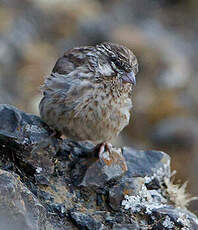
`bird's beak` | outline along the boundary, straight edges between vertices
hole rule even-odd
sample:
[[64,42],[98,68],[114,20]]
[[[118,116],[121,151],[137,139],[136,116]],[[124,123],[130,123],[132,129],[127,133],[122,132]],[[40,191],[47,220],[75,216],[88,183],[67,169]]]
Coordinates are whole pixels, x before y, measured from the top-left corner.
[[130,83],[134,85],[136,85],[136,80],[135,75],[133,71],[132,71],[128,73],[127,74],[122,76],[122,78],[123,82]]

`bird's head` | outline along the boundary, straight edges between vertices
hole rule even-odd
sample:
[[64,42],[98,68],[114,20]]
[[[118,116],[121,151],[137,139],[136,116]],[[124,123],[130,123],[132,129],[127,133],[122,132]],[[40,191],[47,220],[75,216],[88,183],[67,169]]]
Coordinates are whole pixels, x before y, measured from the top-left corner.
[[120,80],[124,83],[129,83],[135,85],[136,85],[136,80],[135,75],[137,74],[138,70],[138,64],[137,59],[131,50],[124,46],[108,42],[106,42],[99,45],[96,45],[96,51],[98,55],[97,62],[97,70],[100,74],[102,76],[106,78],[106,79],[110,79],[111,77],[116,78],[120,81]]

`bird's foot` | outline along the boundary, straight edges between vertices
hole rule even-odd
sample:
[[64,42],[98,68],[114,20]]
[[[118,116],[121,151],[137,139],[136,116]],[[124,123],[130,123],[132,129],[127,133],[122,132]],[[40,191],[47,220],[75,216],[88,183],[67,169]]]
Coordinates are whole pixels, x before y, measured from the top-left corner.
[[105,151],[109,152],[110,155],[112,152],[112,145],[109,143],[105,142],[99,145],[98,157],[99,156],[105,152]]

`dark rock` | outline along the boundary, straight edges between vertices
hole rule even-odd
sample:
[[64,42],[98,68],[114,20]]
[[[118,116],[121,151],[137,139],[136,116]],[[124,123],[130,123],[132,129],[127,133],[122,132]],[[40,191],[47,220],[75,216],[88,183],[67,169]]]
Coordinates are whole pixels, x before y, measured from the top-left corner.
[[164,200],[164,198],[158,194],[157,196],[157,192],[158,191],[154,190],[155,195],[149,189],[148,191],[144,188],[141,193],[138,194],[140,195],[125,197],[126,199],[122,204],[124,205],[126,209],[130,209],[132,213],[136,214],[140,214],[144,215],[148,222],[143,224],[145,225],[140,224],[141,227],[145,227],[146,230],[148,226],[152,229],[163,229],[161,230],[168,229],[190,229],[194,230],[197,229],[198,225],[198,221],[197,217],[188,211],[189,210],[174,207],[166,204],[168,202]]
[[131,178],[123,177],[121,181],[122,182],[120,182],[109,189],[109,204],[113,210],[117,210],[118,211],[121,207],[122,202],[124,199],[125,195],[133,195],[135,196],[140,191],[142,186],[144,183],[144,179],[142,178]]
[[[189,229],[197,229],[198,219],[186,209],[178,208],[169,204],[170,198],[165,189],[164,181],[170,180],[170,158],[167,154],[157,151],[140,151],[130,148],[117,149],[113,147],[111,154],[104,152],[97,157],[97,150],[93,144],[86,142],[77,142],[67,139],[50,141],[51,129],[41,121],[39,117],[25,113],[9,105],[0,105],[0,169],[0,213],[0,230],[21,230],[25,229],[44,230],[70,230],[83,229],[87,230],[128,229],[176,229],[184,228]],[[59,151],[57,153],[52,143],[58,144]],[[15,173],[6,172],[1,169],[5,169]]]
[[150,216],[150,223],[153,227],[153,229],[183,229],[189,229],[194,230],[198,229],[198,224],[197,217],[188,211],[184,209],[181,209],[175,208],[172,206],[163,206],[165,207],[154,208]]
[[38,151],[31,155],[31,151],[37,148],[41,143],[49,141],[51,131],[41,120],[40,118],[34,115],[27,114],[19,110],[12,106],[8,105],[0,105],[0,152],[6,157],[15,162],[15,166],[21,169],[30,176],[35,177],[37,183],[49,185],[47,177],[54,172],[54,165],[52,161],[53,156],[51,148],[48,148],[48,151]]
[[45,185],[49,185],[50,184],[49,180],[46,176],[38,174],[35,174],[35,179],[37,184]]
[[105,218],[106,223],[111,224],[115,223],[115,217],[113,216],[107,215]]
[[65,217],[66,215],[66,209],[64,204],[54,204],[52,205],[51,206],[51,207],[56,214],[57,212],[60,217]]
[[52,202],[53,202],[54,198],[52,195],[47,192],[41,190],[40,189],[39,194],[37,194],[39,199],[44,200],[48,200]]
[[0,170],[0,229],[3,230],[37,230],[44,229],[46,218],[46,212],[44,208],[36,197],[20,182],[20,178],[16,175],[2,170]]
[[114,224],[113,226],[113,230],[136,230],[140,229],[138,225],[139,224],[134,224],[136,223],[132,224]]
[[87,170],[84,177],[82,182],[80,185],[85,187],[102,188],[109,183],[120,179],[124,174],[127,170],[127,167],[126,162],[122,154],[120,149],[117,149],[113,148],[111,153],[110,155],[107,151],[100,154],[99,159],[90,166]]
[[160,183],[158,179],[156,178],[154,178],[154,179],[147,183],[146,184],[147,189],[151,190],[152,189],[160,189],[161,185],[160,187]]
[[0,142],[8,140],[10,145],[10,149],[17,150],[24,149],[30,150],[33,145],[38,143],[43,139],[49,137],[49,130],[47,130],[47,126],[40,120],[40,118],[34,115],[27,114],[21,111],[10,105],[6,105],[2,104],[0,106],[0,121],[1,119],[0,128]]
[[72,211],[71,213],[70,211],[70,216],[72,220],[79,228],[79,229],[84,230],[102,230],[103,228],[103,224],[102,224],[98,222],[92,217],[91,216],[81,212],[76,211]]
[[127,163],[128,169],[128,170],[126,174],[128,177],[143,177],[146,179],[146,183],[150,183],[154,178],[158,180],[159,182],[164,177],[169,177],[170,175],[170,157],[165,153],[158,151],[144,151],[136,150],[132,148],[124,147],[123,150],[123,155],[125,158]]

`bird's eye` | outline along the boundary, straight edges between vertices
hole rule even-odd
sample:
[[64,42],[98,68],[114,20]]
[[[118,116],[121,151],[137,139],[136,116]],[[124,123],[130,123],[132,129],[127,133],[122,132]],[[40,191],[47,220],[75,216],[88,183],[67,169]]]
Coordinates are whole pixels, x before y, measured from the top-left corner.
[[116,60],[114,62],[117,67],[120,68],[122,67],[122,63],[120,61]]
[[130,66],[125,63],[119,60],[121,59],[117,58],[119,57],[113,56],[112,55],[111,60],[119,69],[124,70],[128,72],[130,72],[131,66]]
[[111,58],[111,61],[115,62],[117,59],[117,57],[115,56],[111,56],[110,60]]

